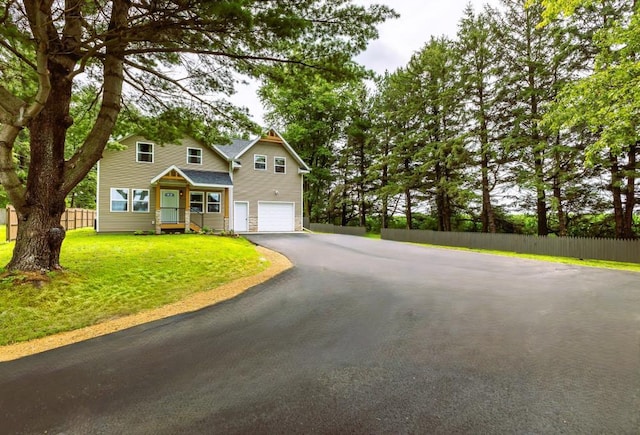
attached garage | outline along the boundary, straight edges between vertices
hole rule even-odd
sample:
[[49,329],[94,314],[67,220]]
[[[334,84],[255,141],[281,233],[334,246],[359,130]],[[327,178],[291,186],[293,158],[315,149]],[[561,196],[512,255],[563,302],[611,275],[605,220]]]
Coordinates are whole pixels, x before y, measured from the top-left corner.
[[258,231],[263,232],[291,232],[295,230],[295,204],[288,202],[258,202]]

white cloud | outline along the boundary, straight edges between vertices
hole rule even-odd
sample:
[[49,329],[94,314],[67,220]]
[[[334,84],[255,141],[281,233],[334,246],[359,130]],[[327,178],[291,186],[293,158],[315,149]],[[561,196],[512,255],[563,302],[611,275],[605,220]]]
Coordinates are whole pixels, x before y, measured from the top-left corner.
[[[428,42],[430,38],[444,35],[452,38],[456,35],[459,21],[467,4],[471,4],[476,11],[480,11],[485,3],[496,6],[500,1],[496,0],[397,0],[391,1],[386,1],[400,15],[400,18],[388,21],[379,26],[380,38],[371,42],[367,50],[356,59],[377,72],[392,71],[407,64],[412,54],[418,51]],[[368,5],[381,2],[374,0],[355,0],[357,4]]]
[[[381,74],[386,70],[391,72],[407,64],[412,54],[422,48],[432,36],[446,35],[452,38],[456,35],[458,23],[467,4],[471,4],[476,11],[480,11],[485,3],[496,7],[500,0],[353,0],[356,4],[367,5],[378,3],[386,3],[400,14],[400,18],[388,21],[379,26],[379,39],[372,41],[366,51],[355,59],[365,66]],[[258,87],[257,82],[249,86],[238,87],[238,93],[231,99],[235,103],[249,108],[254,120],[264,126],[263,118],[264,110],[255,93]]]

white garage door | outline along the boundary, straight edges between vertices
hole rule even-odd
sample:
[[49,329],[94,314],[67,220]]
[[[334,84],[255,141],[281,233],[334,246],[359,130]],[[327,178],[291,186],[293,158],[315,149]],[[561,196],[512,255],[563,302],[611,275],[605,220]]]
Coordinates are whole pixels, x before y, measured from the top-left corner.
[[272,202],[259,202],[258,207],[258,231],[271,232],[277,232],[294,231],[294,203]]

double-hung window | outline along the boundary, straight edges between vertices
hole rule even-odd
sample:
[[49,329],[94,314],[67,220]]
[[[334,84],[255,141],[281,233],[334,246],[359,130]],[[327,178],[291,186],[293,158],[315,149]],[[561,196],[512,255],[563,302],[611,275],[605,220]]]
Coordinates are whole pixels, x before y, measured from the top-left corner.
[[138,162],[153,163],[153,144],[149,143],[139,142],[136,145],[136,161]]
[[198,148],[187,148],[187,163],[190,164],[194,164],[201,165],[202,163],[202,149]]
[[129,189],[111,188],[110,191],[110,201],[111,205],[110,207],[110,211],[115,212],[128,212],[128,203]]
[[150,197],[148,189],[132,189],[132,212],[147,213],[149,212],[149,199]]
[[257,170],[262,170],[266,171],[267,169],[267,157],[264,155],[256,155],[258,154],[254,155],[254,169]]
[[203,213],[204,211],[204,192],[190,192],[190,212]]
[[274,157],[274,172],[277,173],[282,173],[282,174],[286,173],[286,158],[284,157]]
[[207,195],[207,213],[220,213],[221,209],[221,192],[208,192]]

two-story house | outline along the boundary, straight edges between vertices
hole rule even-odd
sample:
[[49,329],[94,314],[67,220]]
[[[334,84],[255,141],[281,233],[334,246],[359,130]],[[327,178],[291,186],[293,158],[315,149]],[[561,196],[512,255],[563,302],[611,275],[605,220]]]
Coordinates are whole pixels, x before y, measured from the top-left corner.
[[106,150],[98,164],[97,210],[96,231],[101,232],[170,231],[198,230],[203,228],[239,232],[286,232],[302,230],[302,212],[303,176],[310,169],[279,133],[271,128],[267,133],[253,140],[234,140],[232,144],[209,146],[191,138],[184,138],[179,145],[159,145],[140,136],[132,136],[120,141],[127,148],[123,150]]

